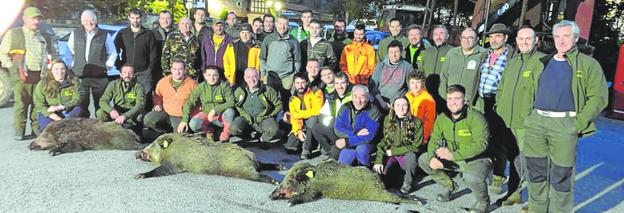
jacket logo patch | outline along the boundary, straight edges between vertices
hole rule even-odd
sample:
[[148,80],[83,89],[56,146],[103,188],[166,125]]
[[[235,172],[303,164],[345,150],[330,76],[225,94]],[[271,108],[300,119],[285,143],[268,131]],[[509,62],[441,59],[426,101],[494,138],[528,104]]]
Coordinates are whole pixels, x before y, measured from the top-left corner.
[[458,130],[458,136],[463,136],[461,137],[467,136],[471,136],[471,132],[468,130]]
[[215,98],[216,101],[222,101],[223,99],[224,98],[220,95],[216,95]]
[[419,55],[416,60],[418,61],[422,61],[423,60],[423,56],[421,55]]
[[64,96],[69,97],[70,97],[74,95],[74,91],[70,90],[65,90],[63,93]]
[[129,99],[136,99],[136,94],[134,93],[129,93],[125,96]]
[[532,71],[524,71],[522,75],[524,77],[529,77],[531,75]]
[[444,56],[440,58],[440,62],[445,62],[446,61],[446,57]]
[[583,77],[581,71],[582,70],[577,70],[576,75],[578,78],[579,78]]
[[467,65],[466,69],[476,69],[477,65],[476,61],[474,60],[470,60]]

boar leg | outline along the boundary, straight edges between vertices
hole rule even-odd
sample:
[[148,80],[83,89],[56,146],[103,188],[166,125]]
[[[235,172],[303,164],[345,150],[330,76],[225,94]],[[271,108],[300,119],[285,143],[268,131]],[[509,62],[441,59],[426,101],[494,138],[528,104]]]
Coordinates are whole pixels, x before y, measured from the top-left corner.
[[258,171],[269,170],[277,170],[282,171],[287,170],[286,166],[284,165],[279,164],[265,163],[259,161],[257,162],[258,166],[257,169]]
[[279,183],[278,181],[270,176],[266,175],[267,174],[258,173],[258,177],[257,177],[256,181],[269,183],[271,184],[278,185]]
[[59,146],[55,148],[51,149],[49,153],[53,156],[59,155],[65,153],[77,152],[82,151],[84,150],[82,146],[77,143],[71,142],[67,142],[69,143],[63,143]]
[[144,173],[142,173],[136,176],[136,179],[140,179],[147,178],[165,176],[171,175],[179,173],[174,168],[173,170],[173,166],[165,161],[162,161],[160,166],[159,166],[151,171]]

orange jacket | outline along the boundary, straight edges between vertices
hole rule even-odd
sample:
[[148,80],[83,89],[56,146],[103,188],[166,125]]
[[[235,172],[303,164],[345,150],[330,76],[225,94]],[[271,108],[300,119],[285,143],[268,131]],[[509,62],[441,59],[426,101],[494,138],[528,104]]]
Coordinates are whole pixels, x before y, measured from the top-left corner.
[[302,109],[301,99],[295,95],[291,96],[289,103],[290,115],[290,120],[292,127],[291,132],[295,134],[299,133],[303,128],[303,120],[315,116],[319,115],[324,99],[322,90],[319,89],[314,91],[312,89],[308,88],[303,97],[303,104],[305,109]]
[[154,105],[161,105],[165,111],[168,115],[181,117],[183,113],[182,112],[182,108],[185,102],[191,93],[191,92],[197,85],[196,81],[189,77],[186,78],[181,86],[176,90],[173,87],[171,83],[172,81],[172,77],[173,76],[169,75],[162,78],[158,83],[155,90],[154,101]]
[[424,130],[424,143],[426,144],[433,129],[434,124],[436,117],[436,105],[435,101],[431,95],[424,89],[416,95],[411,92],[406,93],[405,95],[409,102],[410,106],[410,111],[412,115],[419,118],[423,122]]
[[370,77],[375,69],[376,63],[377,62],[374,48],[366,42],[354,42],[344,47],[339,64],[341,71],[345,72],[349,78],[350,83],[355,84],[362,84],[367,85]]

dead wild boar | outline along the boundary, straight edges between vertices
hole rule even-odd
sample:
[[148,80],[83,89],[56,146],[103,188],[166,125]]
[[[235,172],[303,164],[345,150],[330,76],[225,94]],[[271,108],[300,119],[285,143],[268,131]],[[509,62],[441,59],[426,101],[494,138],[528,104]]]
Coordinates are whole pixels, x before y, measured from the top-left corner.
[[402,202],[423,205],[424,201],[416,196],[404,195],[398,195],[387,191],[380,178],[370,170],[364,167],[353,167],[344,165],[332,160],[326,160],[315,166],[305,162],[299,162],[292,167],[279,186],[274,190],[270,196],[272,200],[281,199],[289,199],[288,206],[309,202],[324,197],[343,200],[362,200],[384,202],[397,204]]
[[124,129],[121,125],[111,122],[103,122],[96,119],[76,118],[70,118],[53,122],[45,128],[43,132],[28,146],[32,150],[49,150],[53,156],[65,153],[77,152],[87,150],[111,150],[115,149],[124,150],[137,150],[145,147],[139,143],[140,139],[132,130]]
[[255,153],[246,150],[235,144],[215,143],[203,137],[188,137],[184,135],[171,133],[162,135],[151,144],[137,153],[135,158],[151,162],[158,166],[154,170],[140,174],[136,178],[138,179],[171,175],[185,172],[233,177],[268,183],[277,184],[277,181],[271,177],[260,173],[259,170],[274,170],[281,169],[281,166],[270,164],[266,164],[256,161]]

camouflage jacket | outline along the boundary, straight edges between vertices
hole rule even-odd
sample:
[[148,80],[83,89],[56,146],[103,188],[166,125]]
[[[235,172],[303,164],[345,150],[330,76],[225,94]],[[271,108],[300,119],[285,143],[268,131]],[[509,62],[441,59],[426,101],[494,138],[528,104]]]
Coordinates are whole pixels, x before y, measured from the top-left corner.
[[168,36],[163,48],[162,53],[161,59],[162,63],[163,75],[167,75],[170,74],[171,62],[175,57],[179,57],[184,59],[186,63],[187,72],[188,76],[195,77],[197,74],[197,62],[199,59],[199,52],[200,48],[199,41],[196,36],[189,32],[190,37],[187,41],[182,34],[178,31],[174,31]]
[[311,43],[309,38],[302,44],[302,52],[305,52],[304,58],[303,62],[302,67],[305,67],[308,59],[315,59],[319,61],[321,66],[326,66],[335,67],[338,59],[334,53],[332,45],[325,38],[321,38],[313,47]]

